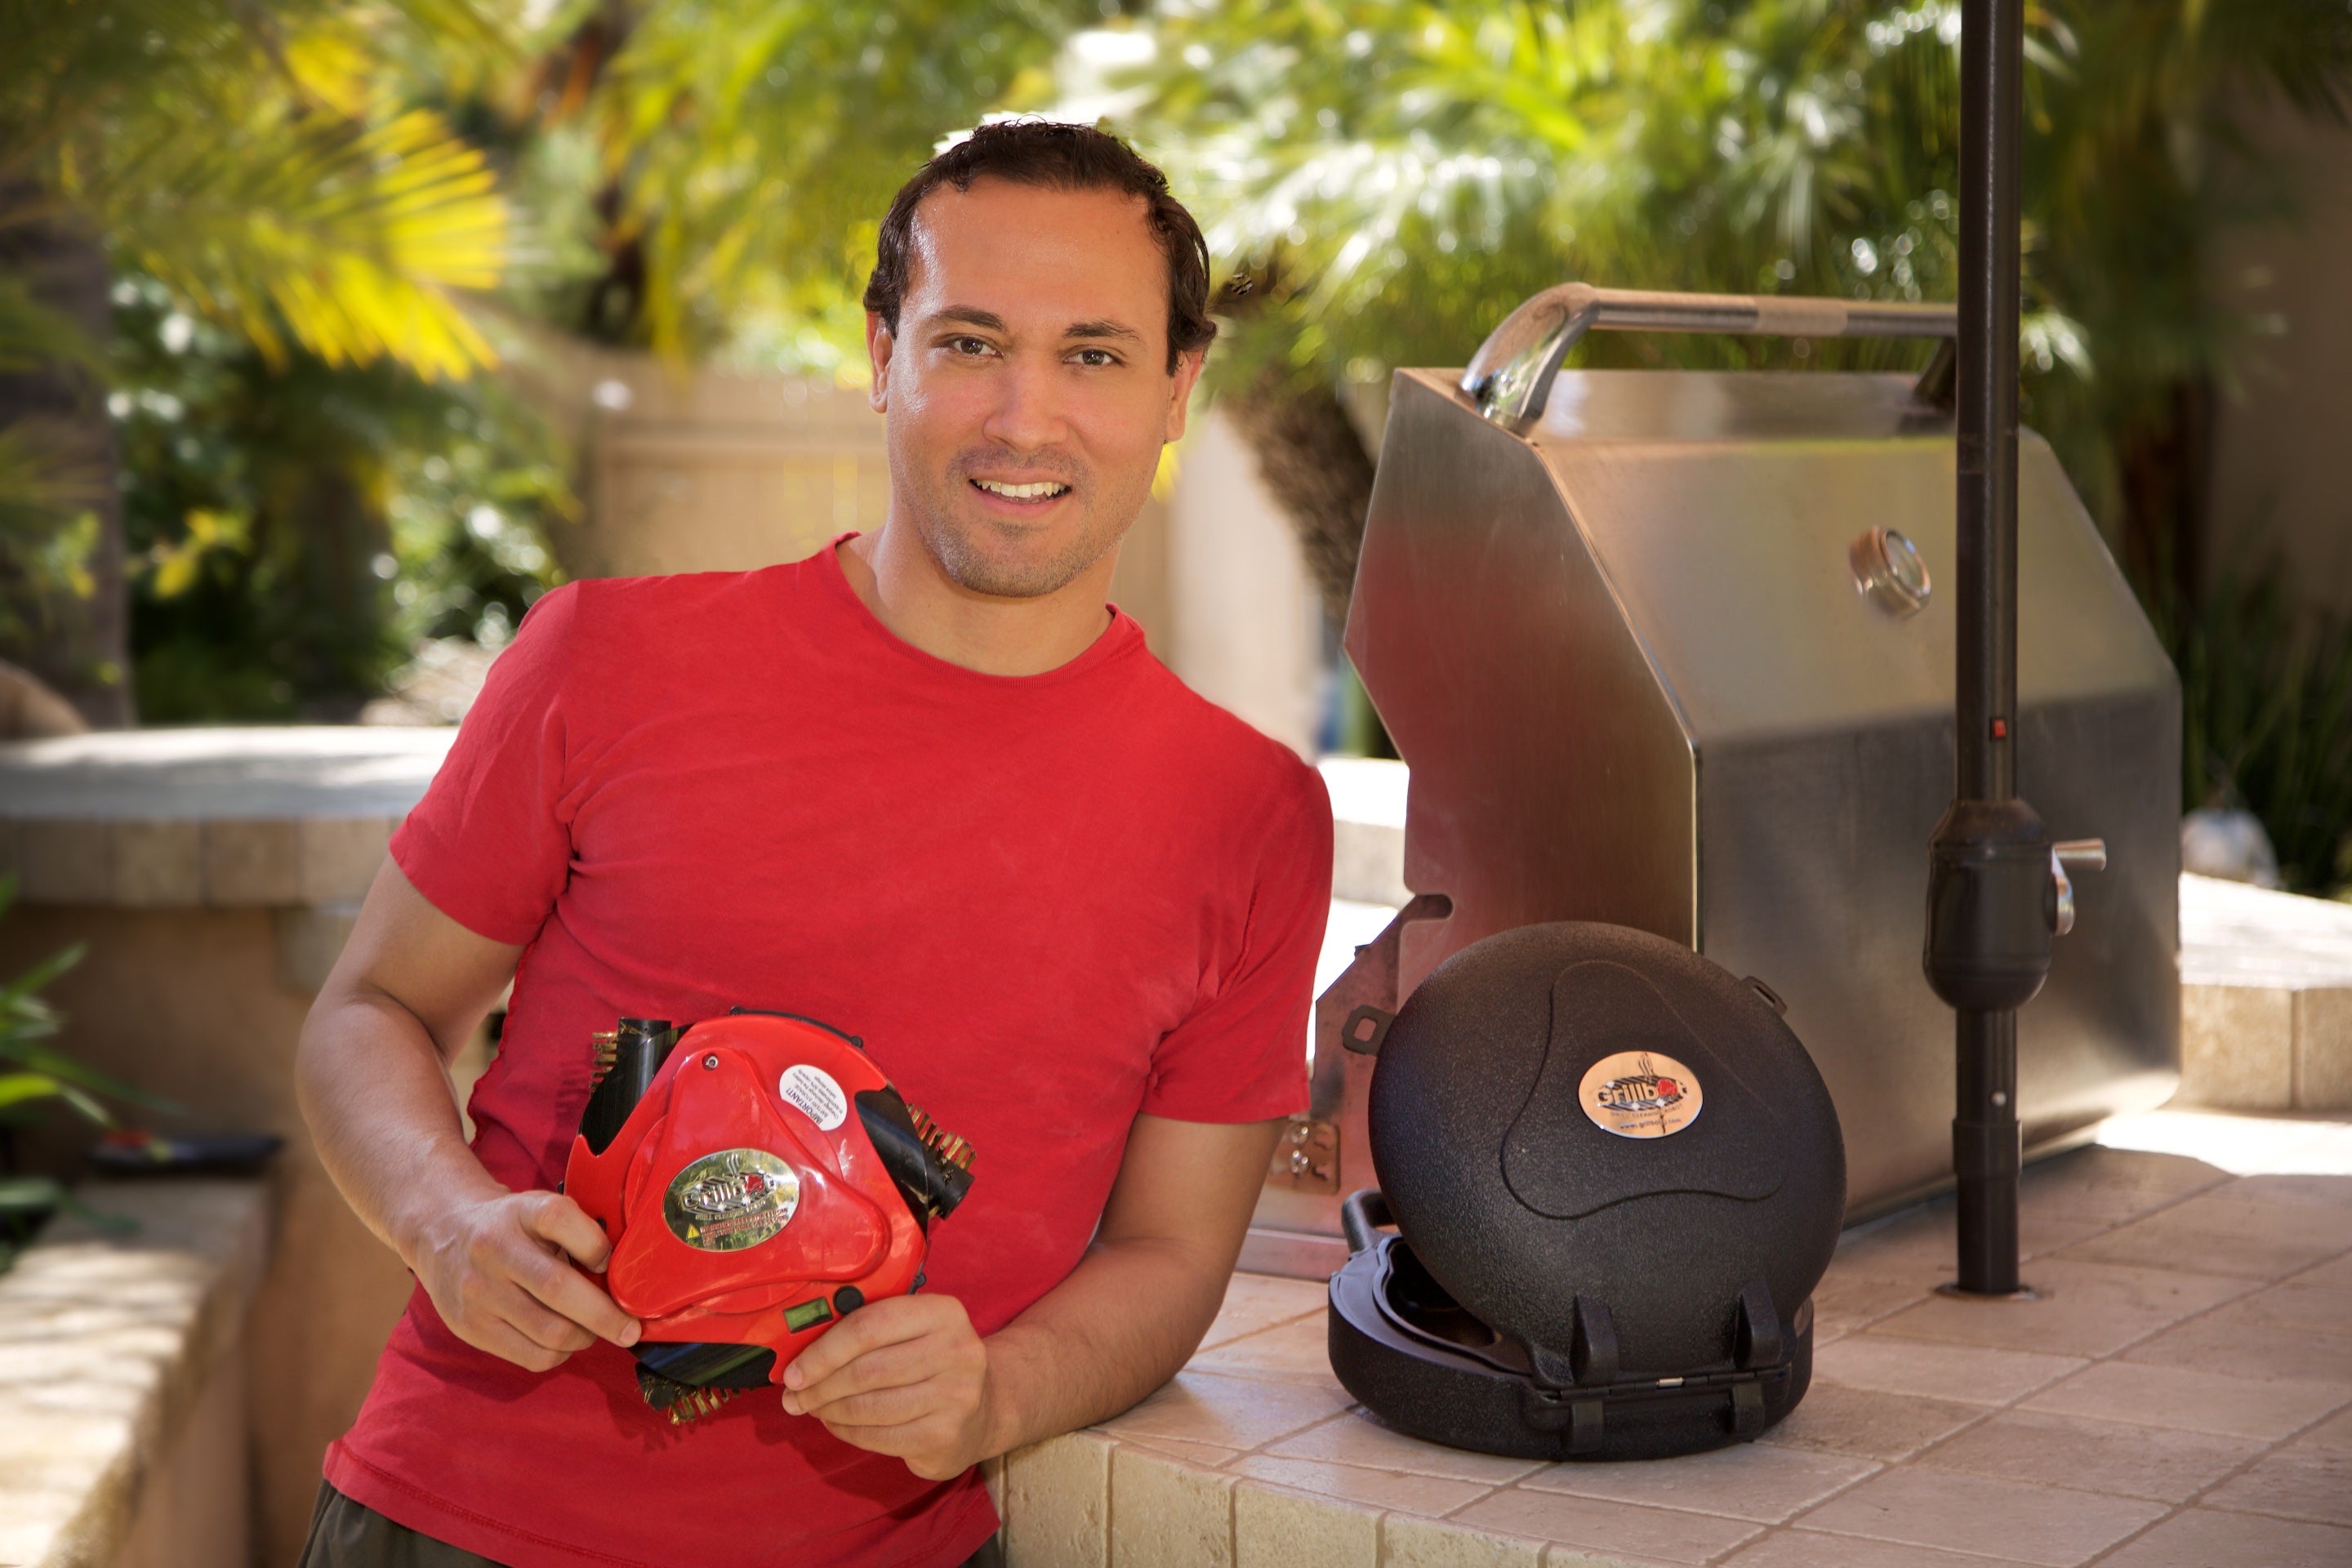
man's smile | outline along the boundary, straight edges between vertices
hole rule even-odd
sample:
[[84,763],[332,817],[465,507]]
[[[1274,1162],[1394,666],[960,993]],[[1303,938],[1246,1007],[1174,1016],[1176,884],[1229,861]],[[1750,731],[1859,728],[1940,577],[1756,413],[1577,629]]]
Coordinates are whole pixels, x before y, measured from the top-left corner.
[[969,483],[984,493],[1015,502],[1034,504],[1053,500],[1069,492],[1071,486],[1056,480],[1042,480],[1020,482],[975,478]]

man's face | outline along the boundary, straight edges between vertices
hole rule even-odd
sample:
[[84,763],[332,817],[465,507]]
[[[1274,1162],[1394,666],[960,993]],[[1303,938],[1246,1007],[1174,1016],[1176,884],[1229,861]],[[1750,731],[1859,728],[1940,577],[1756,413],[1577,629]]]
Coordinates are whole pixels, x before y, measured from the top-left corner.
[[1116,545],[1146,500],[1163,444],[1181,436],[1186,400],[1202,356],[1188,353],[1171,376],[1167,367],[1168,264],[1148,227],[1144,200],[1113,191],[1054,191],[982,178],[966,193],[943,184],[916,209],[909,279],[895,332],[868,315],[874,405],[887,413],[895,519],[912,524],[949,578],[971,592],[1009,597],[1038,597],[1066,586]]

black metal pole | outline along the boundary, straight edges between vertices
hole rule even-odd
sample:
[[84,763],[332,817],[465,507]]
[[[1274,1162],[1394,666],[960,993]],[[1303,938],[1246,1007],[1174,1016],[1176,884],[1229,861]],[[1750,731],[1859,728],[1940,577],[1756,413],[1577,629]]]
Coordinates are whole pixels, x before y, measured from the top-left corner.
[[[1955,805],[1938,836],[1982,882],[1971,920],[1931,898],[1930,974],[1935,975],[1937,917],[1952,959],[1972,959],[1979,973],[1997,967],[1995,949],[2014,946],[2023,879],[2000,874],[2048,851],[2038,823],[2015,797],[2017,492],[2020,275],[2020,143],[2023,0],[1962,0],[1959,280],[1957,383],[1958,447],[1957,547],[1958,603]],[[1958,1004],[1954,1170],[1958,1187],[1958,1290],[2006,1296],[2019,1291],[2018,1206],[2021,1149],[2018,1115],[2015,1004],[1994,986],[1948,997]],[[2047,973],[2047,935],[2043,935],[2040,972]]]

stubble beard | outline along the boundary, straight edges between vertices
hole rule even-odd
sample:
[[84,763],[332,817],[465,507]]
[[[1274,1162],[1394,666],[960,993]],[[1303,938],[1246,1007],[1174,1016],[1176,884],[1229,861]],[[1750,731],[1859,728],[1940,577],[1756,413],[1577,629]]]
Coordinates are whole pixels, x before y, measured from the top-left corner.
[[895,495],[915,500],[905,514],[943,574],[970,593],[1013,599],[1041,598],[1065,588],[1116,547],[1139,511],[1145,491],[1107,493],[1082,475],[1065,470],[1060,477],[1073,488],[1066,501],[1079,510],[1079,527],[1066,542],[1043,556],[1032,555],[1034,533],[973,512],[968,470],[984,460],[982,454],[960,454],[941,479],[918,474],[894,441],[890,454]]

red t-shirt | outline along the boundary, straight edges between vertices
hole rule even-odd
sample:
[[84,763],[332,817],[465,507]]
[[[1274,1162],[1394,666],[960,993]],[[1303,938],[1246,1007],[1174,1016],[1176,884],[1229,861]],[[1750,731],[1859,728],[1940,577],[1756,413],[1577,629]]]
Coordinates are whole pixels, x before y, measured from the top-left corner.
[[[512,1189],[554,1186],[590,1090],[590,1034],[625,1015],[694,1022],[740,1005],[800,1012],[858,1035],[906,1096],[978,1151],[971,1198],[934,1232],[927,1288],[959,1298],[983,1335],[1003,1327],[1072,1270],[1094,1230],[1137,1113],[1214,1123],[1271,1119],[1303,1108],[1307,997],[1328,901],[1331,825],[1319,778],[1295,756],[1190,692],[1147,652],[1139,626],[1123,614],[1075,661],[1034,678],[993,678],[934,658],[894,637],[871,616],[832,552],[754,573],[584,582],[548,594],[499,658],[430,791],[392,840],[394,860],[436,908],[491,940],[524,945],[499,1056],[471,1097],[477,1155]],[[390,1340],[362,1414],[325,1462],[336,1488],[401,1523],[516,1568],[950,1567],[996,1528],[976,1472],[940,1484],[845,1444],[757,1390],[677,1428],[641,1401],[628,1352],[601,1343],[540,1375],[457,1341],[419,1289]]]

